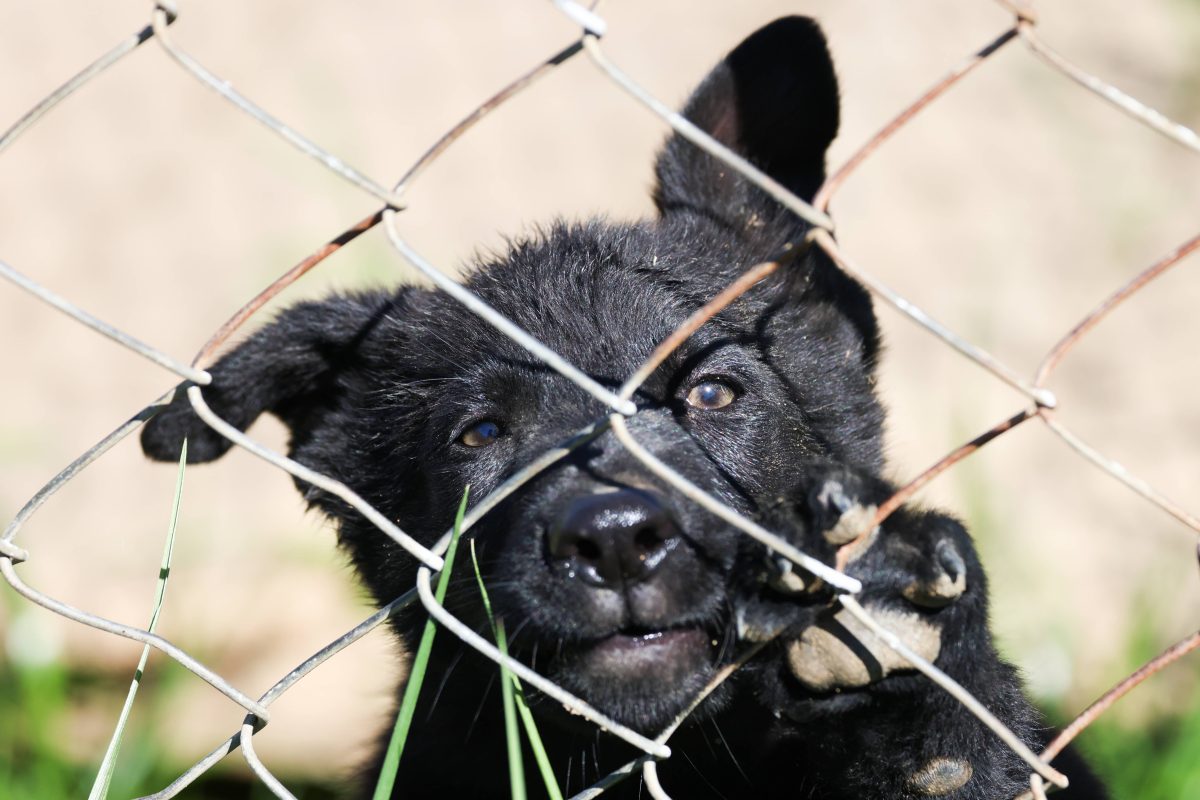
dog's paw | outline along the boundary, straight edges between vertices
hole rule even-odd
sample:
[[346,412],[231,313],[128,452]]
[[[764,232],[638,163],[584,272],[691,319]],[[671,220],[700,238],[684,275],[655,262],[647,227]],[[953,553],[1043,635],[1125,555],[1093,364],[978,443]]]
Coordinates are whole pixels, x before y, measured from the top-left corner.
[[[768,523],[799,548],[831,564],[839,548],[844,548],[848,557],[855,558],[869,548],[876,536],[873,520],[880,502],[890,494],[887,485],[874,477],[839,464],[817,462],[805,466],[803,484],[793,497],[787,498],[772,510]],[[799,570],[785,557],[770,552],[767,557],[766,584],[781,594],[816,594],[826,588],[822,582]]]
[[[911,668],[906,658],[892,648],[862,622],[844,608],[831,614],[822,615],[817,622],[786,643],[787,663],[792,674],[806,690],[819,693],[862,688],[879,681],[894,672]],[[900,639],[910,649],[926,660],[934,661],[940,653],[942,644],[942,628],[935,622],[916,612],[887,606],[866,606],[867,610],[877,622]]]
[[[954,607],[969,591],[968,559],[975,559],[968,539],[960,524],[947,517],[901,510],[864,536],[852,538],[844,547],[850,548],[846,571],[863,582],[860,602],[881,626],[898,637],[910,650],[929,662],[937,661],[948,638],[987,639],[986,616]],[[808,690],[821,692],[869,686],[893,673],[914,669],[909,661],[845,609],[833,604],[819,612],[815,622],[786,644],[789,667],[794,677]]]
[[[891,485],[871,475],[842,465],[822,464],[806,469],[804,483],[794,501],[792,523],[784,532],[799,547],[830,563],[839,562],[864,585],[859,600],[882,626],[899,637],[912,651],[932,662],[940,656],[950,623],[970,637],[972,625],[986,638],[986,619],[952,613],[951,607],[969,591],[968,562],[975,563],[970,541],[960,525],[949,517],[900,509],[879,526],[873,525],[878,508],[893,492]],[[778,556],[771,555],[761,594],[739,609],[740,629],[746,638],[763,638],[780,629],[788,668],[805,691],[822,693],[866,687],[898,671],[913,669],[907,660],[836,603],[823,585]]]
[[[836,759],[812,767],[814,781],[838,787],[837,797],[885,798],[902,797],[956,798],[1013,796],[1027,777],[1025,767],[1003,742],[934,683],[918,675],[909,660],[839,603],[830,589],[799,570],[780,567],[772,554],[757,591],[739,610],[739,629],[760,641],[775,636],[775,643],[761,658],[762,699],[797,741],[831,754],[876,751],[883,731],[895,733],[869,777],[859,780]],[[898,637],[911,652],[942,669],[1001,718],[1021,738],[1031,742],[1033,712],[1020,693],[1017,677],[995,652],[988,627],[985,577],[966,530],[952,517],[903,505],[874,528],[877,512],[895,490],[880,479],[839,465],[806,470],[807,480],[795,494],[789,511],[764,520],[804,551],[831,564],[839,563],[863,584],[855,598],[881,627]]]

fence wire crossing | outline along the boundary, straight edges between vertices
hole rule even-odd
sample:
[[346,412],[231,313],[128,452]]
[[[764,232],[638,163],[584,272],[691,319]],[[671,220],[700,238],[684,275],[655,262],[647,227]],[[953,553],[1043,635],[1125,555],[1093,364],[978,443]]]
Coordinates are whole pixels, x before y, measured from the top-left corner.
[[[498,650],[435,602],[430,587],[433,573],[442,568],[449,532],[432,549],[420,545],[348,487],[263,446],[216,416],[204,402],[203,389],[212,379],[202,368],[237,330],[279,292],[366,231],[382,223],[397,254],[470,309],[543,362],[599,399],[610,412],[531,462],[475,505],[462,524],[468,530],[502,499],[573,450],[608,429],[647,468],[694,501],[837,589],[839,602],[912,665],[950,693],[997,733],[1030,767],[1030,789],[1021,798],[1044,798],[1047,785],[1063,787],[1067,779],[1048,764],[1074,737],[1129,690],[1200,645],[1200,631],[1180,641],[1124,679],[1088,708],[1039,754],[1031,752],[968,692],[872,619],[853,597],[862,586],[843,572],[849,555],[865,536],[929,481],[998,437],[1035,418],[1085,459],[1200,534],[1200,519],[1073,433],[1054,415],[1059,403],[1046,384],[1061,362],[1113,309],[1200,248],[1199,233],[1139,272],[1063,335],[1030,379],[961,336],[862,269],[834,240],[827,208],[833,196],[890,137],[998,51],[1020,40],[1037,58],[1129,116],[1200,155],[1198,135],[1072,63],[1039,38],[1034,8],[1016,0],[997,0],[1014,15],[1011,23],[901,112],[831,175],[810,204],[800,199],[658,100],[608,58],[601,43],[608,24],[595,10],[569,0],[554,0],[553,7],[581,28],[581,34],[488,99],[445,134],[393,185],[367,177],[254,104],[172,41],[169,28],[180,19],[174,3],[158,2],[146,24],[38,103],[0,137],[0,154],[53,108],[137,48],[153,41],[175,64],[285,141],[383,204],[380,209],[342,231],[255,296],[209,339],[189,366],[99,320],[0,260],[0,276],[82,323],[191,383],[186,396],[203,420],[223,436],[274,465],[345,500],[421,563],[416,586],[308,658],[255,699],[184,651],[158,635],[67,605],[22,581],[15,566],[36,555],[15,542],[24,524],[67,483],[164,406],[184,384],[145,406],[64,469],[24,505],[0,537],[0,574],[24,597],[71,620],[157,648],[206,681],[248,713],[242,726],[149,800],[174,797],[231,752],[239,747],[254,773],[278,798],[294,797],[254,752],[251,737],[271,721],[269,706],[300,679],[409,604],[419,600],[444,628],[547,694],[645,753],[574,797],[591,799],[625,778],[640,773],[652,797],[668,797],[657,776],[656,761],[670,757],[669,737],[706,695],[755,654],[762,645],[753,646],[722,670],[675,722],[653,739],[623,726]],[[604,388],[424,259],[404,238],[400,223],[406,192],[427,167],[484,117],[561,65],[583,54],[607,77],[675,131],[735,169],[812,226],[808,240],[875,295],[1026,398],[1025,406],[926,469],[884,503],[855,540],[843,546],[833,568],[815,559],[713,498],[642,447],[627,427],[626,419],[638,413],[631,397],[647,376],[698,328],[789,259],[786,253],[756,266],[714,297],[662,343],[616,393]]]

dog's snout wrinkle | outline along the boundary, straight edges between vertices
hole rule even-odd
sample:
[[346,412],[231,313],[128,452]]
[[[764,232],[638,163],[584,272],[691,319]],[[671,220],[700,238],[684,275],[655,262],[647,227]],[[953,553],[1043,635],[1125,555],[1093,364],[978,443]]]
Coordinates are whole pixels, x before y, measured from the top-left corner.
[[679,528],[665,507],[649,493],[621,487],[614,491],[587,494],[573,499],[557,523],[550,528],[547,545],[550,560],[565,567],[569,578],[578,579],[599,588],[618,589],[643,583],[657,571],[680,541]]

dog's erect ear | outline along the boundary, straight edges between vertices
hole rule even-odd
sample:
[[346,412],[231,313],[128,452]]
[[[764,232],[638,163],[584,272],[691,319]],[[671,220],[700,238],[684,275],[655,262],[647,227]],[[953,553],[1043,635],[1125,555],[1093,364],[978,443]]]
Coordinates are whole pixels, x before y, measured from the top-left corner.
[[[302,303],[290,308],[210,367],[213,383],[202,390],[206,404],[221,418],[243,431],[263,412],[272,412],[292,429],[293,444],[316,428],[322,415],[332,410],[348,376],[361,361],[361,345],[394,305],[396,297],[379,293],[334,297],[318,302]],[[179,391],[169,407],[147,422],[141,434],[142,450],[153,459],[173,461],[178,458],[183,437],[188,437],[188,462],[212,461],[225,453],[232,444],[197,417],[184,393]]]
[[[748,37],[711,71],[690,98],[682,113],[692,122],[806,200],[810,200],[824,180],[826,150],[838,131],[839,107],[837,80],[821,29],[812,19],[794,16],[778,19]],[[656,165],[657,184],[653,196],[661,215],[690,209],[741,229],[751,215],[762,211],[765,196],[731,168],[677,134],[669,139]]]

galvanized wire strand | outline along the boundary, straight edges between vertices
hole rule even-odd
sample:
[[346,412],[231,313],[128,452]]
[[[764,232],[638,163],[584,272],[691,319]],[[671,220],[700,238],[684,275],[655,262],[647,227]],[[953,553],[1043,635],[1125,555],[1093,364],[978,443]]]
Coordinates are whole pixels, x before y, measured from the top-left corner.
[[652,472],[663,479],[683,495],[725,521],[840,591],[854,593],[862,590],[861,582],[804,553],[793,545],[754,522],[698,487],[644,448],[630,432],[623,417],[614,414],[609,418],[612,430],[623,446]]
[[1039,409],[1035,406],[1020,410],[952,451],[911,480],[900,489],[890,498],[880,505],[873,521],[873,526],[881,524],[890,515],[936,477],[998,437],[1037,415]]
[[0,556],[9,560],[14,563],[20,563],[28,560],[28,551],[13,544],[9,541],[0,539]]
[[187,397],[198,416],[217,433],[256,456],[304,481],[337,497],[352,507],[410,554],[429,567],[440,570],[443,564],[442,559],[430,551],[393,523],[355,492],[343,483],[315,471],[258,443],[214,413],[204,400],[200,388],[195,385],[187,388]]
[[852,596],[840,595],[837,599],[848,612],[868,628],[885,644],[907,660],[910,664],[949,694],[990,729],[1017,755],[1033,768],[1038,774],[1057,786],[1066,787],[1068,783],[1067,777],[1041,759],[970,693],[952,678],[915,652],[893,633],[879,623]]
[[175,45],[167,30],[169,17],[166,7],[160,3],[152,13],[152,25],[157,41],[171,58],[199,81],[296,148],[360,189],[378,198],[393,208],[403,208],[403,204],[394,193],[315,144],[234,90],[231,83],[216,76],[195,59]]
[[827,253],[842,270],[858,280],[877,296],[960,353],[1018,391],[1028,396],[1042,408],[1055,408],[1057,401],[1053,393],[1046,388],[1033,385],[990,354],[959,336],[917,306],[865,272],[850,260],[826,231],[814,230],[810,234],[818,246]]
[[63,487],[77,475],[160,410],[174,394],[174,390],[136,414],[86,451],[40,489],[22,508],[7,526],[2,541],[4,548],[0,553],[0,573],[12,588],[26,599],[67,618],[95,628],[146,644],[169,655],[247,710],[263,708],[211,670],[157,634],[92,614],[59,601],[23,582],[18,576],[13,564],[29,559],[29,552],[14,545],[13,541],[26,522]]
[[[48,95],[22,116],[0,136],[0,154],[49,111],[77,90],[120,60],[154,35],[153,27],[148,25],[121,42],[75,75]],[[165,24],[170,26],[175,20],[174,14],[168,14]]]
[[802,248],[791,248],[788,252],[756,265],[748,270],[693,313],[656,347],[649,356],[622,385],[618,393],[619,398],[629,399],[661,364],[693,334],[709,320],[779,268],[783,264],[792,261]]
[[855,538],[838,548],[835,560],[835,567],[845,571],[851,557],[874,530],[932,480],[994,439],[1037,415],[1039,409],[1035,406],[1020,411],[955,449],[894,492],[892,496],[878,506],[877,511]]
[[1035,374],[1034,385],[1040,387],[1046,382],[1057,365],[1082,338],[1126,300],[1200,248],[1200,234],[1197,234],[1154,263],[1137,274],[1107,297],[1060,339],[1043,359]]
[[[665,745],[678,729],[709,696],[738,670],[754,658],[764,649],[778,638],[780,631],[775,631],[761,641],[752,643],[734,660],[717,670],[704,687],[654,740]],[[568,800],[590,800],[600,795],[606,790],[632,776],[636,770],[654,757],[647,755],[642,755],[617,768],[588,788],[573,796]]]
[[[1200,630],[1172,645],[1116,684],[1082,712],[1051,741],[1042,752],[1041,757],[1051,762],[1087,727],[1123,697],[1146,680],[1176,661],[1200,647]],[[1039,786],[1034,775],[1031,792],[1020,795],[1016,800],[1041,800],[1044,794],[1038,795]]]
[[7,557],[0,557],[0,573],[13,589],[31,601],[63,617],[99,630],[120,636],[152,647],[172,658],[237,704],[265,721],[270,718],[265,707],[233,686],[218,674],[163,637],[134,626],[123,624],[82,610],[51,597],[24,583],[16,573],[13,563]]
[[1038,16],[1036,9],[1032,6],[1032,0],[995,0],[1000,6],[1014,15],[1018,21],[1026,21],[1037,24]]
[[23,506],[8,524],[0,541],[11,544],[25,523],[54,495],[88,466],[136,429],[146,420],[152,417],[168,404],[175,395],[175,388],[140,410],[74,460],[39,489]]
[[207,362],[234,333],[271,300],[335,252],[375,226],[382,218],[382,209],[365,217],[340,233],[277,278],[242,306],[210,336],[193,360],[193,366]]
[[[439,140],[405,173],[394,190],[397,197],[417,175],[466,131],[493,109],[581,50],[580,43],[573,43],[507,86],[475,110]],[[244,307],[212,337],[197,357],[198,362],[210,356],[230,334],[272,297],[335,250],[378,222],[383,216],[382,210],[354,225],[316,253],[303,261],[275,282]],[[464,530],[517,488],[564,455],[592,438],[608,424],[605,418],[598,425],[590,426],[559,449],[548,451],[500,487],[474,509],[464,521]],[[193,767],[194,774],[186,774],[152,798],[172,797],[238,745],[238,733]],[[448,534],[435,546],[434,551],[440,554],[448,543]],[[382,612],[374,616],[380,621],[386,617]],[[264,453],[255,453],[276,463]],[[317,481],[305,478],[316,485]],[[288,687],[280,686],[280,692]]]
[[601,795],[607,790],[629,778],[634,774],[640,771],[641,767],[647,762],[648,758],[644,756],[637,759],[632,760],[612,771],[595,783],[577,794],[571,796],[568,800],[593,800]]
[[[74,461],[34,495],[7,526],[0,542],[0,556],[12,563],[27,560],[28,552],[12,543],[19,530],[40,507],[81,471],[169,404],[179,386],[144,408]],[[245,707],[259,708],[242,701],[253,702],[177,648],[152,634],[150,640],[139,637],[133,629],[77,609],[72,609],[33,589],[18,579],[10,564],[10,570],[0,570],[10,585],[33,602],[84,624],[144,642],[169,655]],[[313,668],[386,619],[394,607],[394,603],[368,619],[369,626],[355,631],[332,643],[275,688],[280,693]],[[406,604],[415,598],[415,589],[396,603]],[[33,293],[41,297],[45,291],[33,284]],[[177,788],[181,791],[190,780]],[[276,696],[269,693],[268,701]],[[175,796],[172,792],[161,796]]]
[[[605,417],[584,427],[558,445],[547,450],[508,478],[465,514],[459,529],[463,534],[467,531],[492,509],[519,488],[527,483],[546,469],[586,443],[591,441],[609,428],[609,419]],[[439,539],[430,550],[440,556],[444,555],[454,531],[453,525]]]
[[595,8],[598,4],[598,0],[592,3],[591,7],[586,7],[573,0],[552,0],[558,9],[573,22],[582,28],[586,34],[601,38],[607,31],[607,22],[595,12]]
[[1200,648],[1200,630],[1172,645],[1114,686],[1080,714],[1075,720],[1066,727],[1047,745],[1042,754],[1042,759],[1051,760],[1058,756],[1092,721],[1138,685],[1188,654]]
[[1109,458],[1084,441],[1055,419],[1052,415],[1043,413],[1041,416],[1047,427],[1084,458],[1178,520],[1200,534],[1200,519],[1190,513],[1177,503],[1131,472],[1119,462]]
[[411,264],[440,288],[471,311],[560,374],[618,413],[628,415],[636,414],[637,406],[630,400],[624,399],[607,389],[498,312],[468,289],[448,276],[417,253],[400,235],[395,224],[395,212],[387,209],[384,213],[384,223],[389,239],[397,251]]
[[669,747],[654,741],[612,719],[581,699],[566,691],[517,660],[503,653],[494,645],[476,633],[445,609],[435,598],[430,585],[431,571],[426,567],[420,567],[417,574],[417,588],[421,602],[434,619],[458,638],[492,661],[503,666],[550,698],[559,702],[571,713],[586,718],[600,728],[649,754],[659,758],[669,757],[671,752]]
[[[351,629],[316,652],[276,682],[258,701],[264,706],[269,706],[281,695],[301,679],[350,645],[359,640],[418,599],[415,587],[382,607]],[[196,779],[239,746],[244,732],[240,729],[194,764],[160,792],[145,796],[137,800],[169,800],[185,789]]]
[[281,800],[298,800],[295,796],[274,776],[257,755],[253,744],[254,726],[250,720],[242,725],[241,734],[241,749],[244,757],[253,772],[267,789]]
[[654,97],[613,64],[603,52],[596,37],[590,34],[584,36],[583,44],[593,62],[619,86],[635,99],[665,121],[678,134],[736,170],[786,208],[815,227],[832,231],[835,225],[829,216],[798,197],[777,181],[754,166],[748,161],[695,125],[685,117]]
[[275,684],[259,699],[262,704],[269,705],[302,678],[350,645],[358,641],[417,600],[417,592],[415,588],[409,590],[380,608],[354,627],[316,652],[288,673]]
[[673,800],[670,796],[663,788],[658,778],[657,771],[657,763],[653,760],[648,760],[643,764],[642,773],[644,784],[648,794],[655,800]]
[[[199,364],[210,358],[233,333],[272,299],[334,253],[382,221],[385,208],[381,208],[348,227],[271,283],[243,306],[212,335],[194,359],[192,364]],[[429,147],[403,175],[393,188],[392,193],[396,199],[402,197],[410,184],[432,164],[455,142],[480,121],[513,97],[520,93],[581,51],[582,43],[574,42],[543,61],[504,87],[473,110]]]
[[919,98],[904,109],[861,147],[851,155],[849,159],[825,181],[814,197],[812,204],[817,210],[826,211],[833,195],[853,172],[857,170],[866,159],[925,108],[974,70],[978,66],[1018,35],[1015,27],[1004,32],[952,70]]
[[[139,800],[168,800],[175,797],[223,759],[233,748],[233,740],[229,740],[223,745],[215,749],[184,772],[169,785],[161,791],[136,799]],[[236,738],[239,743],[241,733],[240,728]]]
[[1165,115],[1075,65],[1045,43],[1037,33],[1033,23],[1023,20],[1018,25],[1021,37],[1035,54],[1046,63],[1128,115],[1175,142],[1195,152],[1200,154],[1200,138],[1195,131],[1170,119]]
[[393,193],[401,197],[410,185],[455,142],[466,132],[491,112],[547,75],[555,68],[570,60],[582,50],[582,41],[574,41],[510,83],[475,109],[444,134],[407,170],[393,188]]
[[200,385],[208,385],[212,377],[206,372],[186,365],[84,311],[67,300],[25,276],[0,259],[0,275],[27,292],[93,330],[162,367]]

